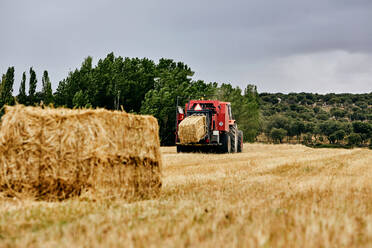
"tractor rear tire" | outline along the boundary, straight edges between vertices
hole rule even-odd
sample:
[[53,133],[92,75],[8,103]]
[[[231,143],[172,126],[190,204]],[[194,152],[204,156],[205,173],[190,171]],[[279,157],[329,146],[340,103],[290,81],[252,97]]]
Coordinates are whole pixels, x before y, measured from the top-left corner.
[[220,153],[231,153],[232,150],[230,149],[232,148],[231,145],[231,137],[229,133],[225,133],[221,135],[221,140],[222,146],[220,148]]
[[177,149],[177,153],[179,153],[183,152],[184,148],[183,150],[183,146],[179,145],[176,146]]
[[237,152],[240,153],[241,153],[243,149],[243,131],[239,130],[238,133],[238,137]]
[[235,124],[231,126],[230,125],[230,129],[229,134],[231,138],[231,152],[234,153],[238,151],[237,149],[238,143],[238,132],[236,124]]

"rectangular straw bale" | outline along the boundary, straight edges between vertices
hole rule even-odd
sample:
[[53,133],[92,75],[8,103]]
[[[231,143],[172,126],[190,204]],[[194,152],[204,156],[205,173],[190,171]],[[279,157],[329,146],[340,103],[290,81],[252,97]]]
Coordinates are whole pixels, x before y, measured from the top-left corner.
[[151,116],[141,116],[118,111],[110,111],[102,109],[79,110],[27,107],[17,105],[13,107],[6,107],[0,130],[0,191],[9,196],[26,197],[32,197],[45,200],[59,200],[84,194],[93,197],[118,197],[128,199],[145,198],[158,194],[161,184],[161,159],[157,120]]
[[206,132],[206,116],[204,115],[193,115],[186,118],[179,124],[178,129],[178,135],[181,144],[194,143],[196,143],[200,141],[205,136]]

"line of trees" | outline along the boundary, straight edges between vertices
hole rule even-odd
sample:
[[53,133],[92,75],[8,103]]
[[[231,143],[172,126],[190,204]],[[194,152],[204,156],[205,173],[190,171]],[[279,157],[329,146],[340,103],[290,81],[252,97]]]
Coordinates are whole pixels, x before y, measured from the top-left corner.
[[[51,104],[57,107],[78,108],[104,108],[112,110],[123,107],[126,112],[144,114],[151,114],[157,118],[160,128],[160,136],[162,145],[169,145],[174,144],[175,136],[175,108],[177,96],[180,100],[180,105],[184,105],[188,99],[210,98],[231,102],[234,116],[238,120],[239,126],[245,133],[245,141],[253,141],[259,132],[259,97],[255,86],[249,85],[243,90],[238,87],[233,87],[229,84],[206,83],[201,80],[192,80],[194,73],[191,68],[182,62],[176,62],[170,59],[160,59],[158,63],[146,58],[128,58],[116,57],[112,52],[98,61],[97,65],[93,66],[91,57],[86,57],[80,67],[70,72],[66,78],[59,82],[56,92],[52,92],[51,82],[47,71],[43,71],[42,82],[42,88],[41,92],[36,92],[37,84],[37,75],[31,66],[27,80],[26,72],[23,73],[18,95],[13,97],[14,75],[15,71],[14,67],[9,67],[6,73],[2,77],[0,85],[0,106],[11,105],[18,103],[26,105],[47,105]],[[28,92],[25,90],[28,85]]]
[[162,145],[173,145],[175,138],[175,110],[177,98],[180,100],[179,105],[184,106],[189,99],[208,98],[231,102],[234,117],[238,122],[239,127],[244,133],[244,139],[251,142],[255,141],[280,143],[284,142],[314,144],[366,145],[372,143],[372,93],[360,94],[332,94],[292,93],[288,94],[276,93],[264,93],[258,94],[256,86],[248,85],[243,89],[227,84],[207,83],[201,80],[193,80],[194,73],[189,66],[182,62],[177,62],[170,59],[161,59],[156,63],[150,59],[129,58],[117,57],[112,52],[98,61],[97,65],[93,66],[91,57],[85,58],[80,67],[69,73],[66,78],[60,81],[55,92],[52,91],[51,82],[47,71],[43,72],[41,83],[41,91],[36,91],[38,82],[36,73],[31,66],[28,73],[23,72],[18,95],[14,96],[13,92],[15,68],[11,66],[1,78],[0,87],[0,107],[17,103],[28,105],[52,104],[57,107],[78,108],[104,108],[112,110],[124,108],[127,112],[152,115],[157,118],[160,128],[160,136]]
[[44,71],[42,79],[42,89],[40,92],[36,92],[37,84],[37,80],[36,73],[31,66],[29,71],[28,94],[26,92],[26,72],[23,72],[19,90],[19,94],[15,97],[13,95],[14,77],[15,71],[14,67],[9,67],[6,73],[2,75],[2,78],[0,84],[0,106],[9,105],[14,105],[16,102],[20,104],[29,105],[36,105],[42,103],[48,105],[54,103],[54,98],[52,90],[51,82],[47,71]]

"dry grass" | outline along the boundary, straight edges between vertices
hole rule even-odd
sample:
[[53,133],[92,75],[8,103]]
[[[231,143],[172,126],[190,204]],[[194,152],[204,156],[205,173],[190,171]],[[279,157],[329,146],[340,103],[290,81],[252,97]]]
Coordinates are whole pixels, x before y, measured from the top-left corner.
[[183,247],[190,246],[213,247],[372,247],[372,151],[364,149],[343,150],[339,149],[312,149],[299,145],[269,145],[253,144],[246,145],[242,154],[175,154],[175,147],[163,148],[163,186],[161,196],[154,200],[127,203],[119,200],[94,202],[80,199],[73,199],[58,203],[10,200],[2,199],[0,206],[0,247],[26,246],[31,247],[160,247]]

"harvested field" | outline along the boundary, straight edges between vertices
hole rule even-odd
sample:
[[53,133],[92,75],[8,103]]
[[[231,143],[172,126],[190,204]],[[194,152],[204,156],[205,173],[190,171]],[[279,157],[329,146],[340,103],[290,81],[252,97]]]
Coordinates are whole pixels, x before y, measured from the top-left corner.
[[35,247],[103,247],[184,247],[188,246],[211,247],[372,247],[372,151],[365,149],[313,149],[298,145],[276,145],[246,144],[243,153],[235,154],[177,154],[175,147],[162,148],[163,158],[163,185],[161,195],[156,199],[127,203],[121,200],[97,201],[73,199],[55,203],[1,199],[0,210],[0,247],[30,246]]

